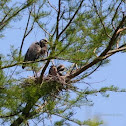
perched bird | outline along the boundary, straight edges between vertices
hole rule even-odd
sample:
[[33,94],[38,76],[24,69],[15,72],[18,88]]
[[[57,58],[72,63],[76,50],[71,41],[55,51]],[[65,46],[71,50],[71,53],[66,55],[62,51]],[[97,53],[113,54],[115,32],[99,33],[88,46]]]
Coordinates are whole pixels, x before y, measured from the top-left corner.
[[64,65],[59,65],[57,68],[57,72],[60,76],[64,75],[62,73],[65,69]]
[[[39,42],[33,43],[31,45],[28,49],[25,55],[24,62],[29,61],[34,61],[42,56],[44,56],[47,52],[47,45],[48,41],[45,39],[40,40]],[[22,67],[23,70],[25,68],[25,64],[23,64]]]

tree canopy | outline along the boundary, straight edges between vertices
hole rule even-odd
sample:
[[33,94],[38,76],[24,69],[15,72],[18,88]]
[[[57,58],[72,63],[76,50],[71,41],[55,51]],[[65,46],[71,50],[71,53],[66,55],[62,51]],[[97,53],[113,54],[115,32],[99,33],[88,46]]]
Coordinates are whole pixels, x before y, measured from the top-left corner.
[[[70,125],[70,122],[80,125],[98,126],[104,122],[98,120],[94,121],[89,120],[85,121],[74,118],[74,113],[73,109],[77,107],[83,106],[86,104],[90,105],[91,104],[87,97],[90,95],[96,94],[100,92],[107,96],[107,91],[124,92],[126,91],[114,86],[104,87],[98,90],[95,89],[79,88],[78,83],[97,71],[98,67],[103,67],[110,62],[109,57],[119,52],[125,52],[126,48],[126,41],[125,43],[126,35],[126,0],[59,0],[55,1],[47,0],[29,0],[25,1],[5,0],[7,1],[0,0],[0,11],[1,15],[0,20],[0,40],[4,37],[8,37],[4,32],[8,29],[12,29],[12,26],[24,19],[27,21],[19,27],[25,26],[23,37],[19,34],[18,38],[22,38],[19,48],[15,48],[15,46],[10,44],[11,46],[10,51],[7,55],[3,53],[0,54],[0,112],[1,124],[8,124],[12,126],[25,125],[29,125],[29,121],[32,119],[43,122],[50,119],[51,116],[55,116],[60,117],[61,120],[55,122],[53,125],[57,126]],[[25,42],[28,36],[33,33],[36,28],[42,30],[42,38],[47,38],[49,42],[48,49],[48,56],[37,59],[39,60],[33,61],[23,62],[24,57],[22,51],[25,46]],[[59,65],[64,64],[65,69],[61,76],[57,71],[57,66],[56,62],[59,62]],[[26,76],[25,72],[35,71],[38,76]],[[52,75],[49,74],[50,65],[53,65]],[[22,64],[28,65],[24,72],[22,69]]]

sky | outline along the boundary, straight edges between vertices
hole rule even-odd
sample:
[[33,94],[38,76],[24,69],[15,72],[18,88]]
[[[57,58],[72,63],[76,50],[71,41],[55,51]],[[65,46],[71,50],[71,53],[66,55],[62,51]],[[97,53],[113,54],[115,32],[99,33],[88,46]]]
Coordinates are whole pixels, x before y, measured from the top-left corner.
[[[104,125],[101,126],[126,126],[126,112],[125,105],[126,107],[126,102],[125,97],[126,99],[126,93],[122,93],[107,92],[111,95],[107,98],[102,96],[100,93],[96,95],[92,96],[88,98],[93,101],[94,105],[92,106],[86,106],[79,108],[78,108],[76,116],[82,119],[86,120],[90,118],[96,118],[100,119],[104,121]],[[87,79],[84,81],[90,83],[91,87],[91,88],[96,89],[97,87],[97,89],[104,86],[108,86],[112,85],[117,86],[120,88],[125,88],[126,90],[126,66],[125,68],[126,60],[126,53],[119,53],[110,57],[110,63],[100,68],[93,74]],[[24,18],[24,19],[15,24],[14,22],[12,23],[13,27],[5,30],[4,32],[5,36],[4,38],[0,39],[0,53],[7,54],[9,49],[10,49],[10,45],[14,45],[16,49],[17,48],[21,47],[20,46],[24,31],[24,28],[26,25],[27,18]],[[38,41],[44,36],[43,31],[36,28],[34,32],[33,32],[25,39],[25,43],[23,49],[23,55],[24,55],[31,43],[35,41]],[[81,86],[86,86],[84,82]],[[29,74],[27,73],[26,77]],[[73,124],[73,126],[77,126],[75,125]],[[33,123],[30,124],[33,125]]]

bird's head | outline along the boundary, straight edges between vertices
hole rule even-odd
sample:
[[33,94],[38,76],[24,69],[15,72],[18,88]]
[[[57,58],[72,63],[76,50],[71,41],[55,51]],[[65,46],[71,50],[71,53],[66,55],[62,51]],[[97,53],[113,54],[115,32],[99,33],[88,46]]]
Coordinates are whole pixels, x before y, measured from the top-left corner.
[[64,71],[65,69],[64,65],[60,64],[62,65],[60,65],[57,67],[57,71]]
[[47,39],[41,39],[39,42],[41,47],[42,47],[49,43]]

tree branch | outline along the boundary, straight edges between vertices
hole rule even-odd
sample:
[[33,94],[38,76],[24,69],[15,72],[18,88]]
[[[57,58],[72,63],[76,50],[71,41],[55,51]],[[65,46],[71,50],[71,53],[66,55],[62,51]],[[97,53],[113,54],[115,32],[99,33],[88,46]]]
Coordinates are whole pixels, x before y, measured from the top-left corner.
[[51,4],[49,0],[47,0],[47,1],[52,8],[57,12],[59,11]]
[[66,76],[66,82],[70,81],[71,79],[77,76],[89,68],[101,61],[105,59],[118,52],[126,50],[126,46],[124,47],[123,45],[121,46],[117,49],[108,51],[108,53],[104,56],[100,56],[93,60],[92,62],[85,65],[79,69],[75,71],[75,72],[71,74]]
[[59,7],[57,17],[56,30],[56,40],[58,40],[59,36],[59,20],[61,8],[61,0],[59,0],[58,7]]
[[79,6],[70,20],[63,30],[59,33],[59,37],[64,33],[62,32],[66,32],[65,31],[71,23],[75,17],[81,7],[84,0],[81,1]]
[[48,59],[43,69],[42,70],[41,74],[39,78],[39,83],[41,84],[42,83],[44,74],[50,62],[50,58],[49,61]]
[[118,12],[118,10],[120,6],[123,1],[124,0],[121,0],[121,1],[117,7],[115,11],[114,15],[111,21],[112,26],[114,29],[115,31],[115,27],[113,23],[113,22]]
[[[20,48],[19,55],[19,62],[20,60],[22,49],[24,42],[24,41],[26,37],[26,33],[28,28],[31,15],[32,9],[31,9],[29,13],[29,14],[26,26],[25,31],[23,36],[22,41]],[[30,33],[30,32],[29,31],[29,33]],[[27,35],[28,35],[28,34],[27,33]]]
[[111,38],[110,34],[109,36],[106,30],[105,26],[100,16],[96,6],[95,3],[95,1],[93,0],[93,4],[97,14],[103,27],[106,35],[110,38]]
[[123,16],[123,17],[118,26],[114,32],[112,38],[111,38],[109,43],[105,50],[100,54],[100,57],[105,56],[103,55],[107,55],[106,54],[112,47],[116,41],[119,35],[119,34],[118,30],[122,27],[124,22],[125,22],[126,18],[126,16]]

